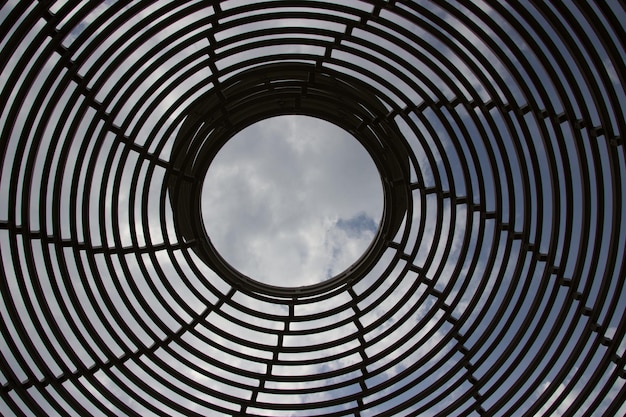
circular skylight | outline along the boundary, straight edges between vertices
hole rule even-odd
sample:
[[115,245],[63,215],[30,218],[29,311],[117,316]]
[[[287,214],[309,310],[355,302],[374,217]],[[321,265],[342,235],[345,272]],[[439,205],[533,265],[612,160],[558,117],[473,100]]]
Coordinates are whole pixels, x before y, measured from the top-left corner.
[[204,182],[201,201],[203,220],[209,238],[220,254],[238,271],[258,281],[274,286],[293,287],[315,284],[339,274],[360,258],[370,245],[377,231],[383,208],[382,188],[379,174],[373,161],[363,146],[349,133],[331,123],[309,116],[278,116],[255,123],[232,137],[219,152],[211,164]]

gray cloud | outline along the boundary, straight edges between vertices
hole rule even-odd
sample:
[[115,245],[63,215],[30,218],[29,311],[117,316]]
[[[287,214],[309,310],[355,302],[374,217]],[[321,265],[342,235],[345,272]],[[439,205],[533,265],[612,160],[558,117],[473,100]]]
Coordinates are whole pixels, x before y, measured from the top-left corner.
[[[382,212],[382,187],[374,164],[360,144],[346,132],[323,121],[303,116],[285,116],[261,122],[245,130],[225,145],[210,168],[203,189],[203,216],[208,234],[222,255],[242,272],[260,280],[285,285],[285,279],[289,279],[290,287],[321,281],[329,269],[334,275],[353,263],[367,247],[373,236]],[[366,229],[358,235],[352,230],[354,221],[366,221]]]

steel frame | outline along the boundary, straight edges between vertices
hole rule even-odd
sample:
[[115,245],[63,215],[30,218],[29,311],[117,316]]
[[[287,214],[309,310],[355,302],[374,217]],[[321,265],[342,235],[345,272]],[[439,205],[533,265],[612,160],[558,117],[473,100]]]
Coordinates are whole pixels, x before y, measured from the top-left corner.
[[[286,0],[274,2],[118,2],[110,4],[37,1],[2,7],[0,15],[0,103],[0,202],[0,318],[0,411],[18,414],[199,415],[210,413],[261,415],[551,415],[619,415],[626,400],[626,226],[624,221],[626,106],[626,5],[621,1],[459,3],[384,1],[334,3]],[[333,279],[305,288],[269,287],[241,274],[221,259],[202,226],[199,193],[210,163],[227,139],[256,121],[283,114],[303,114],[327,120],[350,132],[368,151],[380,172],[385,198],[384,215],[375,242],[357,263]]]

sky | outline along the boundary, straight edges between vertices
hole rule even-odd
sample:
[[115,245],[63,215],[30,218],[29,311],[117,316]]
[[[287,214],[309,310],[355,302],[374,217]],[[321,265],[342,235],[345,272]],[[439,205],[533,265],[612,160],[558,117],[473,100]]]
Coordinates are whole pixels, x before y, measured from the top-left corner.
[[[476,415],[475,406],[501,416],[519,412],[536,415],[599,415],[614,404],[617,415],[624,414],[626,335],[624,272],[626,226],[623,221],[626,168],[623,141],[626,106],[623,33],[626,11],[617,1],[606,3],[616,19],[603,17],[598,6],[567,11],[555,5],[519,7],[474,2],[447,8],[426,0],[382,8],[377,19],[365,18],[375,7],[367,2],[345,0],[332,14],[309,5],[293,9],[277,8],[283,18],[250,22],[264,10],[236,0],[219,5],[227,16],[215,24],[216,7],[200,2],[157,2],[142,10],[133,2],[104,2],[94,8],[60,1],[50,5],[50,21],[10,15],[24,4],[9,0],[0,10],[0,98],[7,103],[0,112],[0,250],[1,266],[0,413],[181,415],[242,412],[241,403],[250,400],[248,414],[296,416],[362,410],[360,414]],[[377,89],[410,154],[411,200],[398,233],[371,271],[347,290],[332,292],[325,298],[290,296],[272,298],[239,290],[205,264],[177,233],[166,185],[174,141],[191,105],[242,69],[270,59],[312,63],[359,78]],[[351,265],[367,248],[377,232],[383,209],[381,179],[370,156],[349,132],[309,116],[282,116],[262,121],[241,131],[220,150],[204,181],[200,209],[207,234],[226,261],[253,279],[293,289],[330,278]],[[276,29],[253,51],[256,29]],[[304,19],[289,12],[319,11],[318,19]],[[576,38],[572,28],[579,23],[587,38]],[[600,45],[603,37],[615,43],[613,49]],[[38,14],[34,3],[21,16]],[[565,29],[557,34],[550,26],[557,21]],[[13,390],[7,381],[19,381],[23,387]],[[335,43],[347,30],[352,37]],[[495,34],[490,24],[504,28]]]
[[352,135],[334,125],[309,116],[277,116],[252,125],[240,132],[224,146],[210,166],[202,189],[202,205],[203,219],[208,235],[222,256],[242,273],[267,284],[294,287],[318,283],[342,272],[359,258],[372,242],[382,215],[383,197],[379,174],[371,157]]

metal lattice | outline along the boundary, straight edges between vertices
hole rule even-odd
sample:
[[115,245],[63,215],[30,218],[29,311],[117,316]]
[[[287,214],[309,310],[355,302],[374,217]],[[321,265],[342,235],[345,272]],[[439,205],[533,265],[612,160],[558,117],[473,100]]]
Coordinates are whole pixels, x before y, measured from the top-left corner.
[[[268,2],[148,1],[126,2],[8,2],[0,11],[1,124],[0,231],[1,279],[0,412],[21,415],[325,415],[623,415],[626,387],[626,225],[624,221],[626,106],[626,6],[622,1],[526,2],[285,1]],[[211,161],[228,138],[255,122],[287,113],[322,118],[350,132],[372,156],[383,182],[384,214],[374,242],[357,264],[328,281],[302,288],[271,287],[242,275],[222,259],[203,230],[199,192]]]

